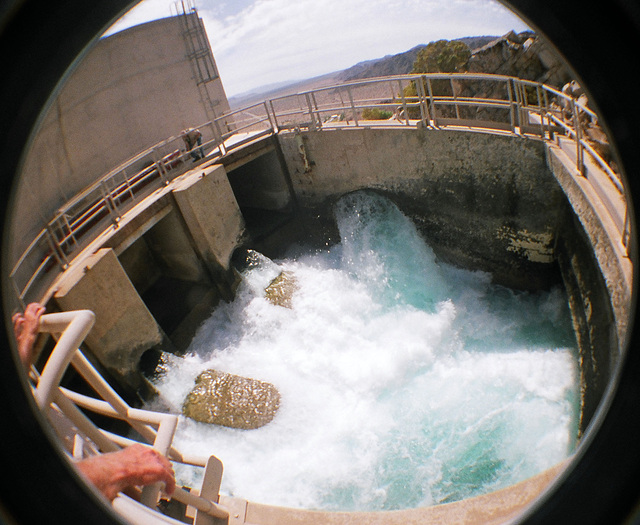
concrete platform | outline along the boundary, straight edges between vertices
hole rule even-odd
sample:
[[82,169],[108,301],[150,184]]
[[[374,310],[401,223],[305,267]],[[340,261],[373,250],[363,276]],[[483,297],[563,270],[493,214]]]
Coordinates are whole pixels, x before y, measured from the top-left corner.
[[507,488],[484,495],[457,502],[416,509],[374,512],[326,512],[285,508],[259,504],[236,498],[221,495],[219,503],[229,509],[231,516],[229,525],[401,525],[430,525],[473,524],[494,525],[507,523],[516,518],[538,499],[554,482],[559,479],[570,461],[567,461],[531,478]]

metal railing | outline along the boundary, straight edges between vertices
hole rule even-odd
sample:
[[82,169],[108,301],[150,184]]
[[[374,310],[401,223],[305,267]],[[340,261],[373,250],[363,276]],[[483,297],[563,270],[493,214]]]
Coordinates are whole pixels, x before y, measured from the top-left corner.
[[110,226],[117,227],[124,214],[143,199],[194,167],[193,153],[202,150],[206,156],[206,162],[214,162],[260,136],[274,133],[270,116],[262,117],[254,114],[267,106],[265,102],[231,112],[198,126],[204,138],[203,143],[190,151],[186,150],[181,136],[173,136],[150,147],[110,171],[59,208],[15,263],[10,273],[10,279],[21,308],[31,301],[40,300],[39,294],[53,281],[59,272],[67,268],[74,255],[89,244],[99,232]]
[[[260,137],[298,129],[317,131],[339,127],[423,127],[438,129],[449,127],[468,128],[530,136],[552,141],[561,136],[573,141],[575,148],[575,166],[579,173],[585,174],[585,155],[589,156],[606,174],[619,193],[624,197],[624,187],[618,176],[585,138],[581,123],[586,120],[597,121],[597,115],[574,99],[551,87],[539,83],[506,76],[464,73],[407,75],[362,80],[278,97],[227,113],[198,126],[205,138],[202,146],[207,162],[214,162]],[[193,167],[191,153],[183,148],[181,136],[176,136],[158,143],[112,170],[59,209],[17,261],[10,274],[15,293],[22,306],[38,297],[60,271],[66,269],[72,257],[108,225],[117,226],[124,213],[143,198]],[[629,218],[626,212],[624,230],[621,235],[625,248],[629,238]],[[471,96],[478,92],[493,93],[492,97]]]
[[[34,394],[38,407],[44,412],[48,411],[51,405],[62,414],[64,419],[70,421],[78,431],[72,453],[75,459],[82,459],[91,448],[97,447],[99,452],[112,452],[136,442],[123,436],[111,433],[96,426],[80,409],[86,410],[107,417],[124,421],[159,452],[173,461],[194,466],[217,469],[221,476],[222,464],[214,457],[202,457],[183,454],[172,445],[178,422],[178,415],[131,408],[104,379],[84,355],[79,348],[93,326],[95,319],[93,312],[85,310],[42,315],[39,331],[57,335],[57,342],[40,375],[32,366],[31,375],[35,383]],[[193,494],[177,487],[171,497],[212,517],[225,519],[229,518],[229,512],[214,501]],[[70,363],[79,374],[97,394],[99,398],[87,396],[58,386]],[[159,483],[144,487],[140,502],[151,508],[155,508],[162,487]]]

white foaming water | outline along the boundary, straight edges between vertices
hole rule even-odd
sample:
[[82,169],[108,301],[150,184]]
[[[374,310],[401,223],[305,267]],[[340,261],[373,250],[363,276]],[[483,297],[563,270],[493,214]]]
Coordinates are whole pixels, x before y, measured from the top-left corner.
[[[491,285],[487,274],[464,271],[439,264],[410,221],[391,203],[378,195],[359,193],[342,198],[335,212],[343,242],[327,251],[302,254],[274,262],[254,253],[233,303],[220,305],[198,332],[185,359],[177,359],[170,372],[156,380],[156,386],[177,413],[200,371],[210,368],[271,382],[281,393],[281,404],[274,421],[259,429],[246,431],[213,426],[182,418],[175,442],[180,448],[202,455],[215,454],[224,461],[223,492],[254,501],[283,506],[337,510],[374,510],[408,508],[453,501],[508,486],[558,463],[572,452],[577,434],[578,378],[575,344],[564,294],[559,290],[535,294],[519,293]],[[291,310],[266,301],[264,288],[284,269],[298,280]],[[179,482],[200,485],[192,470],[178,470]]]

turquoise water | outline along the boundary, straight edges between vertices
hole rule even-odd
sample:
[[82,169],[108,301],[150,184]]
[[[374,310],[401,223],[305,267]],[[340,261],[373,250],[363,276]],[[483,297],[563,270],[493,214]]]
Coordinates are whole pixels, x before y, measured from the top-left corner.
[[[222,492],[262,503],[329,510],[385,510],[418,507],[459,500],[511,485],[560,462],[571,453],[576,443],[579,387],[576,346],[564,292],[520,293],[492,285],[487,274],[462,270],[439,263],[411,222],[390,201],[365,191],[342,198],[335,210],[342,243],[318,252],[299,247],[283,260],[272,261],[254,251],[233,304],[222,304],[198,331],[185,358],[176,361],[170,372],[156,381],[158,389],[177,412],[201,370],[213,368],[270,382],[281,392],[281,406],[273,421],[261,429],[245,431],[212,426],[183,418],[176,439],[177,446],[197,454],[216,454],[225,464]],[[283,269],[294,275],[298,286],[290,309],[268,303],[263,290]],[[199,484],[191,470],[178,470],[178,476],[184,484]]]

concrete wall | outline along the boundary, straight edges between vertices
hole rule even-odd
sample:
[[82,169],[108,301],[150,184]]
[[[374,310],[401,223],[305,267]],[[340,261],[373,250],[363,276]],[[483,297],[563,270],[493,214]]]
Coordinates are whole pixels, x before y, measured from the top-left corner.
[[[607,225],[607,211],[599,208],[597,195],[590,195],[588,184],[565,159],[559,149],[536,140],[468,132],[421,130],[348,130],[280,134],[280,138],[299,205],[311,216],[327,216],[330,206],[339,195],[363,188],[374,188],[390,197],[412,218],[439,258],[459,266],[491,272],[494,282],[518,288],[533,289],[563,282],[568,296],[580,354],[581,380],[581,432],[586,429],[620,359],[631,307],[631,284],[624,266],[630,264],[621,253],[620,234]],[[325,221],[325,227],[331,228],[330,221]]]
[[[188,57],[180,17],[170,17],[134,27],[100,40],[71,74],[46,114],[25,160],[22,178],[16,197],[16,221],[12,238],[12,251],[14,260],[49,220],[57,208],[117,165],[157,142],[179,134],[183,128],[201,125],[213,118],[211,107],[205,103],[194,76],[193,65]],[[217,79],[199,86],[208,90],[217,115],[229,108],[221,81]],[[212,138],[212,129],[204,126],[201,130],[205,140]]]
[[459,266],[490,271],[496,282],[521,289],[536,289],[559,280],[553,252],[559,211],[563,204],[562,192],[547,166],[544,143],[523,138],[464,132],[405,129],[346,129],[331,131],[280,134],[280,139],[299,204],[303,208],[318,210],[323,214],[337,196],[362,188],[377,188],[390,196],[413,220],[440,258]]
[[61,310],[91,309],[96,315],[96,323],[86,342],[91,353],[106,370],[123,385],[131,389],[140,389],[139,363],[141,356],[148,350],[172,351],[186,347],[199,323],[208,315],[217,301],[231,298],[236,277],[230,265],[231,255],[240,242],[244,228],[243,219],[222,165],[195,170],[176,179],[123,217],[119,227],[75,260],[54,285],[54,301]]
[[76,268],[69,272],[56,293],[55,300],[62,310],[91,309],[96,315],[96,322],[85,341],[103,366],[126,384],[133,387],[138,387],[137,364],[144,351],[161,343],[163,338],[162,332],[121,266],[113,250],[107,247],[99,250],[84,263],[83,268]]
[[580,353],[582,384],[589,386],[582,391],[581,429],[584,430],[596,410],[613,374],[621,359],[626,340],[632,306],[631,260],[626,254],[621,242],[621,234],[594,189],[574,168],[573,164],[559,147],[550,144],[547,151],[549,165],[565,194],[567,201],[565,216],[560,220],[556,255],[567,291]]
[[229,172],[229,179],[237,200],[242,208],[253,208],[267,210],[284,210],[291,206],[291,197],[285,176],[276,151],[271,151]]

